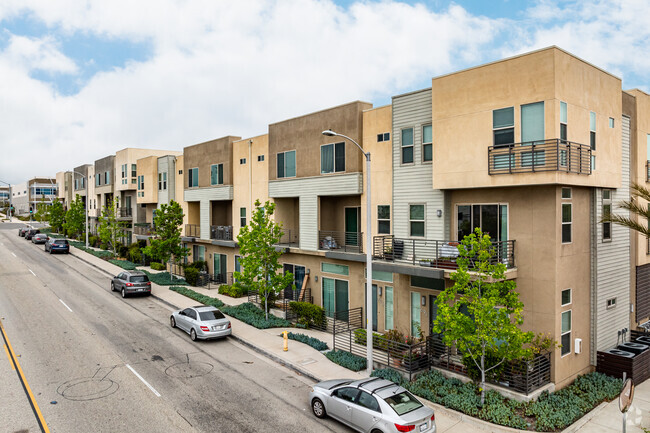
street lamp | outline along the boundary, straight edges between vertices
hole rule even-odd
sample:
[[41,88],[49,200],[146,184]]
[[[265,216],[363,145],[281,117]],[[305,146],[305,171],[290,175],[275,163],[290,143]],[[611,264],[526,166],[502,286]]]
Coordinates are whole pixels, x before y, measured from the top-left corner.
[[12,188],[11,184],[3,181],[0,181],[0,182],[9,186],[9,221],[12,222],[12,209],[13,208],[12,201]]
[[89,227],[88,222],[88,204],[89,200],[88,189],[88,182],[89,180],[87,174],[85,175],[82,174],[73,170],[73,174],[77,174],[85,178],[85,188],[86,192],[85,207],[85,247],[88,248],[89,246],[89,238],[88,231]]
[[373,320],[372,311],[372,269],[371,246],[371,173],[370,166],[371,156],[370,152],[366,152],[356,141],[351,138],[328,129],[322,132],[323,135],[332,137],[336,136],[341,137],[350,141],[356,145],[366,158],[366,171],[367,175],[366,188],[366,225],[367,229],[366,238],[366,333],[367,355],[367,370],[369,377],[373,370],[373,351],[372,324]]

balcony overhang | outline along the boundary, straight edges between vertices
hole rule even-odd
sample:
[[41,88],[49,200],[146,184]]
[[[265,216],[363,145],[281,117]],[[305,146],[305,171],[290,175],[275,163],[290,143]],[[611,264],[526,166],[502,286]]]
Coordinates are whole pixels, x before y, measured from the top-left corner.
[[239,246],[238,245],[236,241],[222,240],[214,240],[214,239],[210,242],[214,245],[231,248],[235,248]]
[[360,195],[363,191],[363,181],[362,173],[351,173],[346,174],[284,179],[269,181],[269,197],[274,198],[285,198],[298,197],[307,195],[314,196]]
[[407,275],[439,279],[443,279],[446,277],[445,270],[441,269],[430,268],[399,263],[389,263],[381,261],[373,261],[373,270],[397,273]]
[[234,189],[233,185],[218,185],[220,186],[215,186],[199,188],[185,189],[184,192],[184,201],[189,202],[195,202],[205,200],[220,201],[233,200],[234,194]]

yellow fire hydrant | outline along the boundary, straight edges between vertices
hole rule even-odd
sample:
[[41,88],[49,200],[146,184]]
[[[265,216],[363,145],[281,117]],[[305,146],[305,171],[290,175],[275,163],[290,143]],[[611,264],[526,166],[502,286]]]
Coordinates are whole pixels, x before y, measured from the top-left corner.
[[288,330],[287,332],[286,330],[282,332],[283,336],[283,341],[284,339],[283,346],[283,351],[288,351]]

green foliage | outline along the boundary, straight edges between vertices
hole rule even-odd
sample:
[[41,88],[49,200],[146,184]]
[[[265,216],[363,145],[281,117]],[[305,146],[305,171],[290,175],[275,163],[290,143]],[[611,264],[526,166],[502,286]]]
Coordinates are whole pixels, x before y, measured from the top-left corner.
[[269,305],[273,302],[273,296],[293,283],[294,277],[292,273],[277,273],[283,267],[278,261],[283,252],[276,250],[275,245],[279,243],[283,232],[280,224],[276,223],[272,217],[276,205],[267,201],[263,207],[257,199],[250,223],[242,228],[237,238],[241,255],[241,272],[234,272],[235,286],[258,292],[265,308],[267,318]]
[[162,271],[166,270],[166,264],[162,263],[155,262],[151,262],[150,265],[150,267],[154,270]]
[[233,286],[224,284],[219,286],[218,293],[224,295],[236,298],[242,297],[247,295],[247,290],[237,286]]
[[84,204],[80,196],[77,193],[75,200],[72,201],[68,210],[65,215],[65,220],[63,227],[67,235],[73,237],[77,237],[84,232],[86,217]]
[[94,235],[89,235],[89,246],[96,247],[98,247],[99,243],[99,237]]
[[[383,335],[378,333],[373,332],[373,346],[374,348],[390,352],[393,357],[402,355],[405,350],[409,350],[407,346],[411,346],[419,343],[419,340],[415,339],[414,337],[406,336],[401,332],[396,330],[390,330]],[[355,343],[366,346],[366,336],[367,334],[365,329],[360,328],[355,330],[354,333]]]
[[132,262],[136,263],[140,263],[142,260],[142,255],[138,243],[133,243],[128,247],[128,251],[126,255],[126,258]]
[[393,369],[389,368],[385,368],[383,369],[379,369],[375,370],[371,373],[371,377],[377,377],[391,381],[401,386],[405,386],[407,382],[399,372]]
[[[98,224],[97,228],[99,237],[103,245],[105,245],[113,250],[114,253],[118,254],[118,239],[125,236],[126,230],[126,222],[118,220],[119,202],[117,199],[111,199],[102,209],[101,214],[98,220]],[[118,255],[124,257],[121,253]]]
[[126,270],[135,270],[137,265],[127,260],[120,260],[112,259],[107,261]]
[[345,351],[337,350],[333,350],[324,354],[331,361],[335,363],[353,371],[360,371],[366,368],[366,358],[360,357],[351,353]]
[[259,329],[264,329],[282,327],[291,327],[291,322],[272,315],[269,315],[267,320],[263,311],[253,304],[248,302],[235,306],[226,306],[221,311]]
[[[485,355],[485,370],[489,369],[486,374],[486,380],[494,382],[499,381],[504,371],[507,364],[502,362],[502,357],[497,354],[488,351]],[[471,379],[479,383],[481,379],[481,372],[475,362],[475,359],[468,355],[464,355],[462,359],[463,364],[466,368],[467,376]]]
[[72,246],[100,258],[108,260],[114,258],[114,254],[110,251],[106,251],[102,250],[98,251],[91,248],[85,248],[85,242],[69,240],[69,244]]
[[193,267],[186,267],[184,271],[185,280],[192,286],[196,286],[197,284],[199,274],[199,270],[197,268]]
[[45,202],[45,195],[43,195],[40,200],[36,207],[36,211],[34,215],[34,219],[42,223],[50,220],[50,215],[51,205]]
[[58,233],[62,232],[63,228],[63,225],[65,221],[65,213],[63,205],[60,201],[57,200],[52,203],[52,205],[50,208],[49,222],[54,231]]
[[194,268],[198,270],[199,271],[207,271],[208,269],[207,261],[197,260],[194,261],[183,265],[184,270],[185,269],[190,268]]
[[301,342],[310,346],[319,351],[327,350],[329,349],[328,344],[318,339],[302,334],[295,334],[290,331],[287,335],[289,339]]
[[182,284],[188,284],[184,279],[176,277],[171,277],[170,273],[166,272],[156,273],[152,273],[145,270],[144,271],[152,282],[159,285],[165,285],[170,286]]
[[306,302],[301,302],[293,301],[289,303],[290,309],[298,316],[298,322],[308,328],[311,326],[323,326],[325,319],[325,311],[322,307]]
[[150,241],[151,245],[145,247],[142,251],[156,261],[164,263],[169,262],[173,255],[176,262],[181,260],[188,255],[188,249],[183,247],[181,241],[181,229],[184,215],[181,207],[176,201],[172,200],[169,204],[161,204],[154,218],[154,227]]
[[185,287],[175,286],[171,286],[170,290],[177,292],[181,294],[199,302],[205,305],[213,306],[217,308],[222,308],[225,304],[218,299],[203,295]]

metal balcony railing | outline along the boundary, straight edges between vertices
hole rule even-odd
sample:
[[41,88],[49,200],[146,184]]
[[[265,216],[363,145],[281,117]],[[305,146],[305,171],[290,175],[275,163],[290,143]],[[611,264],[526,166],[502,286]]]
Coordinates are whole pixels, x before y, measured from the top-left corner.
[[299,247],[299,231],[290,229],[284,231],[277,245],[282,246]]
[[345,252],[363,253],[363,232],[332,231],[319,231],[319,250],[335,250]]
[[147,223],[145,224],[134,224],[133,230],[136,235],[144,235],[148,236],[152,234],[152,229],[151,224]]
[[488,146],[488,171],[490,175],[537,172],[556,171],[589,175],[592,171],[591,162],[592,149],[588,146],[559,139],[549,139],[537,141]]
[[190,224],[186,224],[185,227],[185,236],[190,237],[200,237],[200,225]]
[[[421,239],[400,239],[388,234],[384,236],[374,236],[373,241],[373,259],[443,269],[457,269],[456,259],[458,255],[458,241],[448,241]],[[515,268],[514,248],[515,240],[493,242],[494,252],[492,259],[493,263],[503,263],[508,268]]]
[[118,216],[122,218],[128,218],[132,217],[132,208],[119,208],[118,211]]
[[210,239],[233,241],[233,226],[210,226]]

